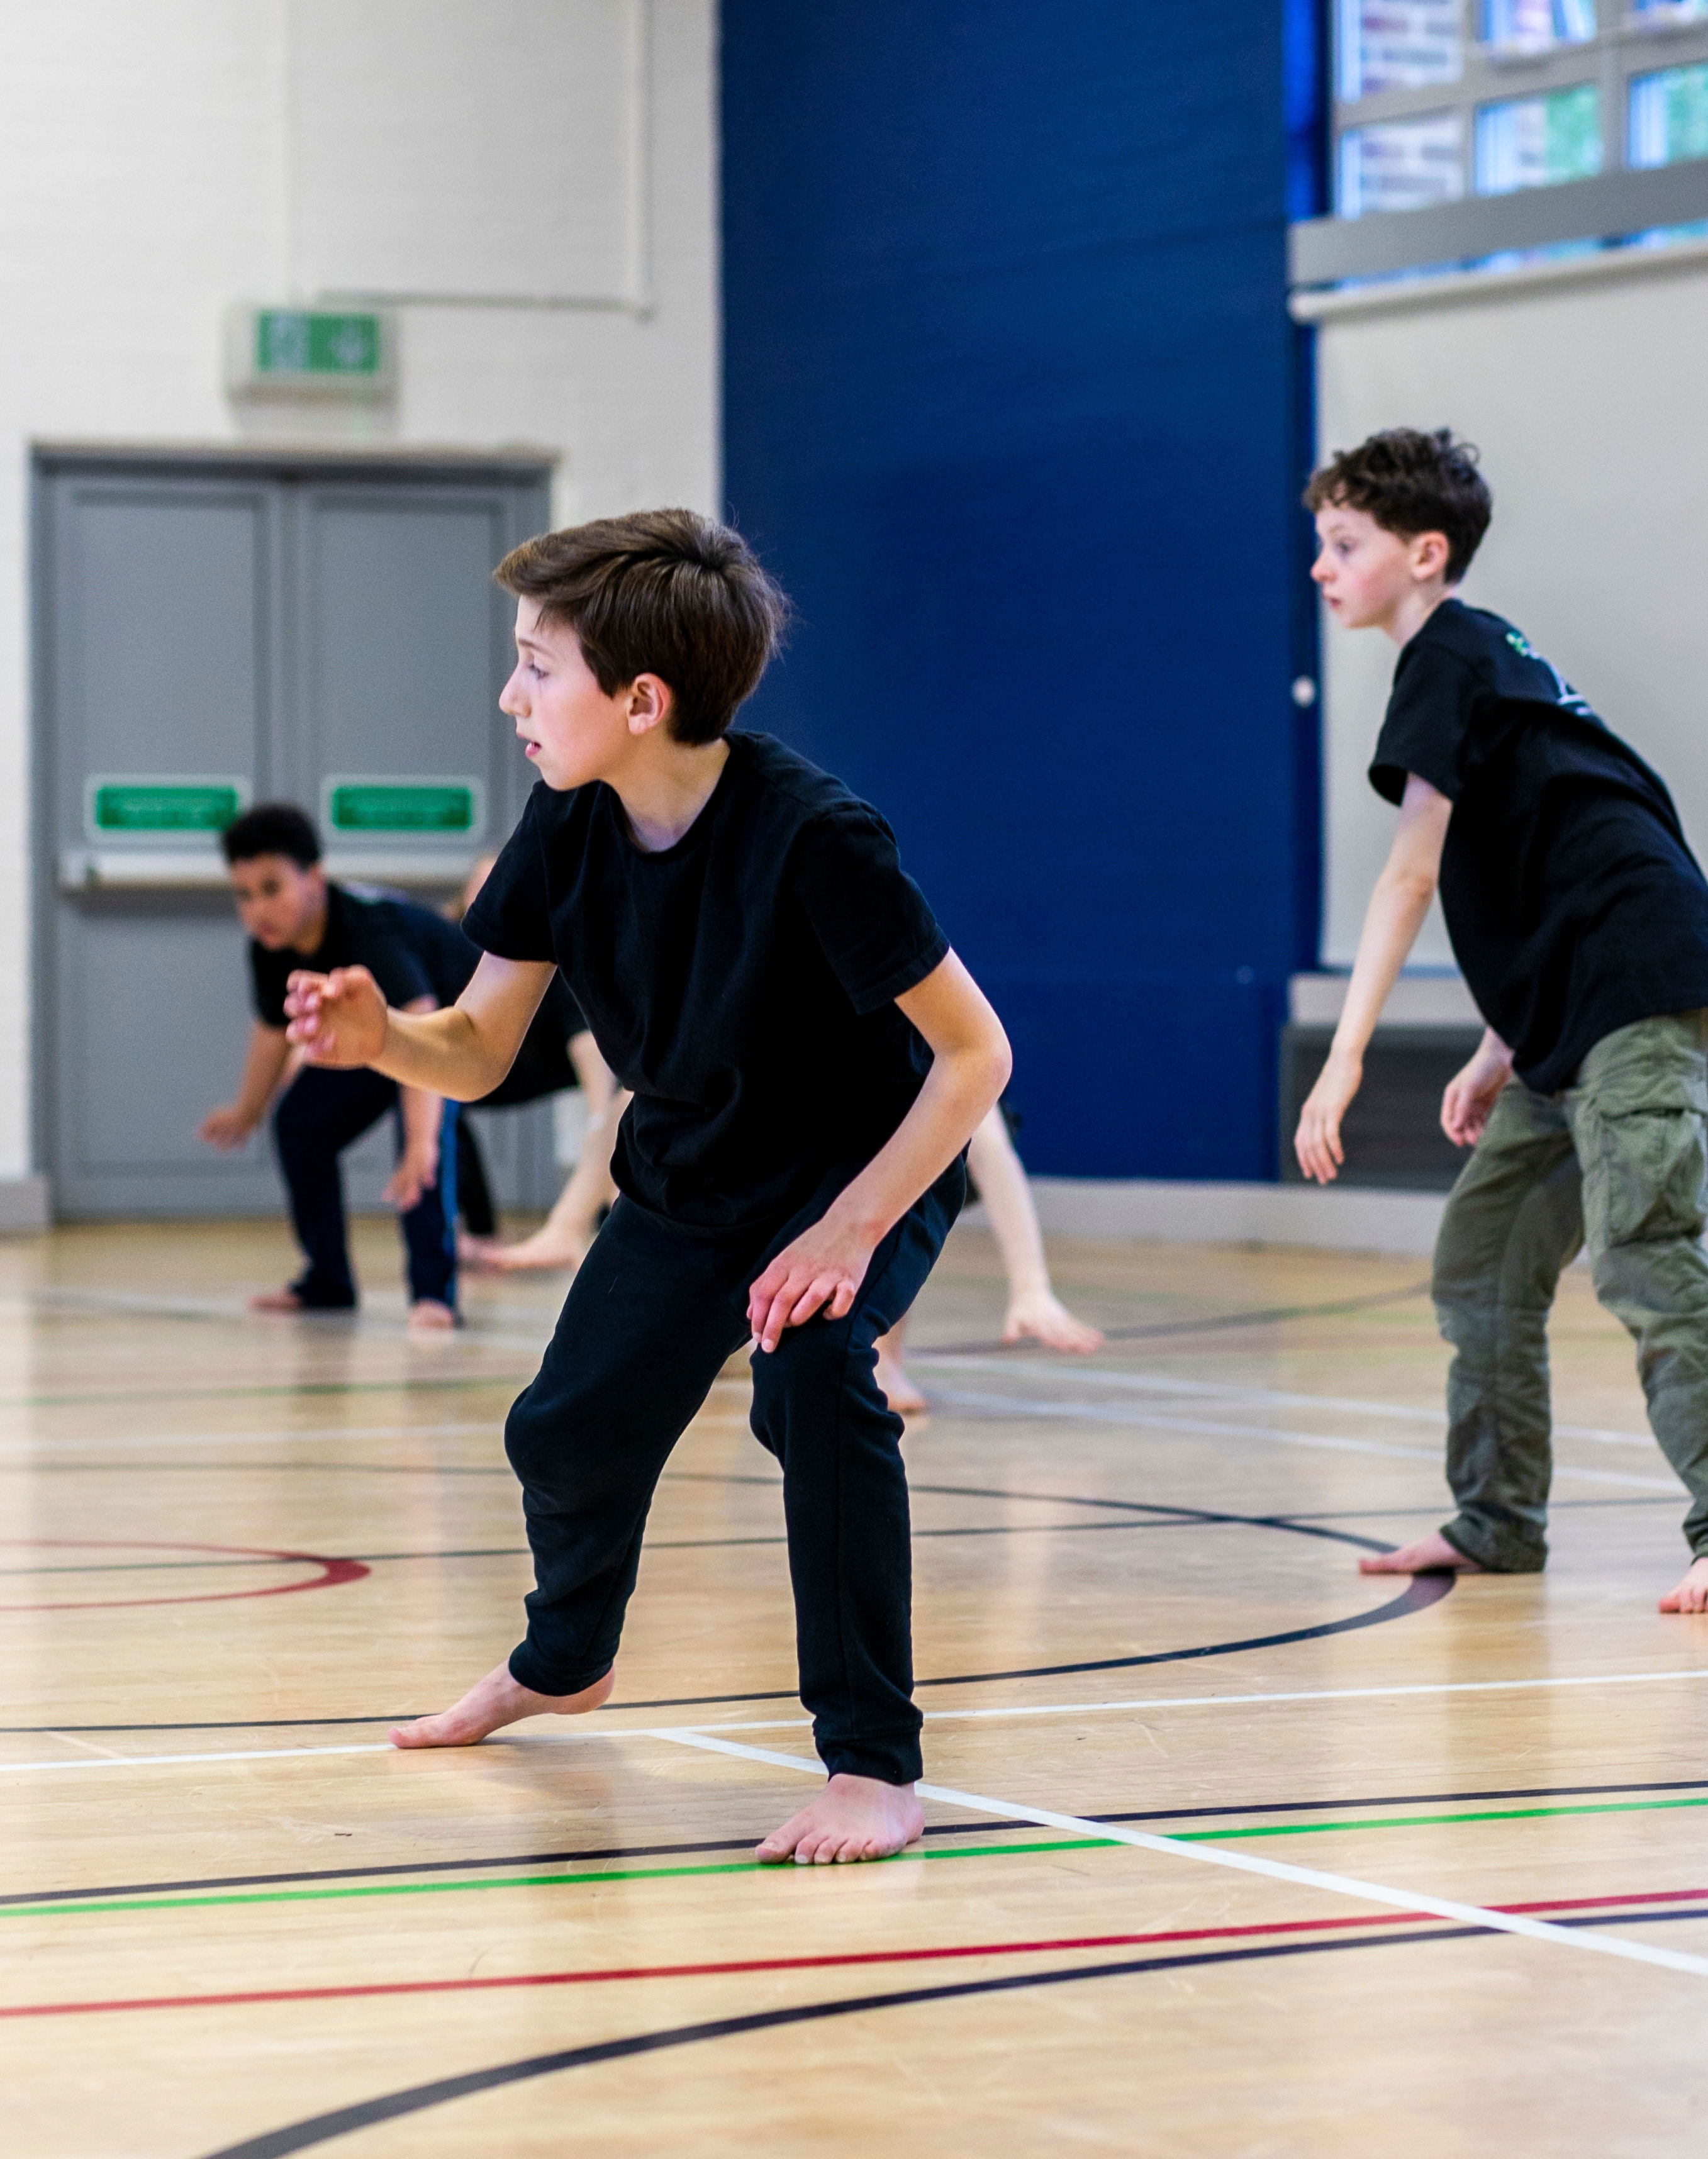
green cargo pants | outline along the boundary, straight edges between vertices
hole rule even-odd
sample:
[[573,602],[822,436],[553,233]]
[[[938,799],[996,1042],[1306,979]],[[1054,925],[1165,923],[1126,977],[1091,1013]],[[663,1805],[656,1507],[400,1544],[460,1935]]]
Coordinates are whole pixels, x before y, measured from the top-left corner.
[[1441,1532],[1454,1548],[1492,1571],[1535,1571],[1545,1565],[1545,1512],[1552,1467],[1546,1320],[1561,1270],[1586,1244],[1596,1295],[1633,1336],[1651,1428],[1690,1496],[1684,1530],[1693,1553],[1708,1552],[1708,1258],[1700,1244],[1708,1193],[1708,1010],[1642,1020],[1596,1043],[1564,1093],[1543,1096],[1514,1080],[1503,1091],[1448,1202],[1436,1247],[1432,1287],[1441,1333],[1456,1351],[1447,1380],[1447,1479],[1459,1512]]

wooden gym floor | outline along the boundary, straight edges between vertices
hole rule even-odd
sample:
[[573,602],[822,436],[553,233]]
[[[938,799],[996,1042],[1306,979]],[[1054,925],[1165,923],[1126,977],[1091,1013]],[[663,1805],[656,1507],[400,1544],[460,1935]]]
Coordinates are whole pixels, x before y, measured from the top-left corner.
[[1405,1585],[1360,1579],[1355,1556],[1440,1520],[1441,1349],[1415,1262],[1291,1252],[1075,1245],[1056,1254],[1064,1293],[1115,1335],[1089,1364],[995,1349],[998,1276],[986,1239],[958,1231],[918,1313],[916,1371],[935,1399],[907,1442],[918,1529],[916,1641],[933,1799],[924,1846],[877,1867],[757,1870],[748,1848],[809,1789],[774,1470],[746,1432],[739,1366],[722,1380],[661,1485],[613,1706],[582,1725],[530,1724],[471,1752],[398,1755],[382,1746],[388,1719],[443,1706],[511,1645],[529,1571],[499,1425],[551,1323],[560,1284],[474,1282],[460,1338],[420,1347],[403,1338],[394,1235],[374,1223],[358,1239],[370,1299],[360,1323],[248,1319],[241,1297],[283,1278],[291,1255],[275,1225],[85,1229],[0,1247],[1,1560],[0,2072],[13,2159],[251,2159],[325,2147],[354,2159],[888,2152],[983,2159],[1081,2151],[1213,2158],[1655,2154],[1699,2133],[1708,2090],[1708,1620],[1660,1618],[1654,1600],[1681,1571],[1680,1496],[1646,1433],[1625,1340],[1573,1274],[1555,1325],[1559,1450],[1554,1562],[1546,1577]]

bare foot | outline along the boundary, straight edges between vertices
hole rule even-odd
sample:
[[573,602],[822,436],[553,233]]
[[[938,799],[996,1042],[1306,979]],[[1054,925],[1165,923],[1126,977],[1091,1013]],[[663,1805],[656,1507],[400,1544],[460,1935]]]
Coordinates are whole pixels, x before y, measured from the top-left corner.
[[480,1680],[448,1711],[416,1720],[389,1732],[392,1746],[403,1749],[474,1745],[494,1731],[523,1718],[541,1714],[579,1714],[596,1709],[608,1697],[614,1682],[614,1669],[577,1694],[557,1698],[537,1693],[515,1682],[506,1665],[501,1665]]
[[539,1230],[515,1245],[498,1245],[487,1255],[486,1264],[497,1271],[561,1271],[573,1273],[582,1263],[590,1239],[556,1228],[549,1220]]
[[495,1256],[504,1249],[500,1240],[494,1236],[477,1235],[459,1229],[455,1244],[458,1267],[474,1271],[485,1271],[494,1266]]
[[453,1330],[457,1327],[457,1317],[452,1307],[440,1301],[422,1298],[410,1304],[406,1322],[407,1332],[412,1335],[436,1335]]
[[1479,1564],[1461,1554],[1440,1532],[1434,1532],[1394,1551],[1362,1556],[1358,1563],[1360,1572],[1366,1574],[1414,1574],[1444,1571],[1477,1573],[1484,1571]]
[[1664,1613],[1700,1613],[1708,1610],[1708,1556],[1697,1558],[1677,1585],[1659,1600],[1658,1609]]
[[879,1348],[876,1368],[876,1380],[891,1409],[903,1417],[922,1412],[929,1406],[924,1395],[908,1375],[898,1360]]
[[854,1862],[891,1856],[922,1835],[924,1820],[912,1784],[899,1785],[841,1773],[831,1778],[822,1794],[757,1846],[756,1856],[761,1862],[774,1863],[790,1858],[800,1865]]
[[287,1288],[280,1291],[258,1293],[247,1299],[247,1309],[257,1312],[299,1312],[305,1309],[301,1299],[293,1290]]
[[1053,1350],[1088,1355],[1104,1346],[1105,1337],[1100,1330],[1074,1318],[1052,1292],[1047,1291],[1018,1293],[1011,1298],[1001,1339],[1005,1345],[1013,1344],[1029,1336]]

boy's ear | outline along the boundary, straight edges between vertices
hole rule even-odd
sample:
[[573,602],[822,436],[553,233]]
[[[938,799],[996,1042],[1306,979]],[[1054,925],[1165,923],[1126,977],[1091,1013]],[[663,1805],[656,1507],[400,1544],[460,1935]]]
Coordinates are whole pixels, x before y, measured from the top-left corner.
[[1413,536],[1409,549],[1414,574],[1421,582],[1444,576],[1451,555],[1450,545],[1445,535],[1437,531],[1426,531]]
[[673,694],[668,685],[655,675],[644,673],[637,676],[628,689],[628,726],[631,735],[640,736],[667,723],[673,702]]

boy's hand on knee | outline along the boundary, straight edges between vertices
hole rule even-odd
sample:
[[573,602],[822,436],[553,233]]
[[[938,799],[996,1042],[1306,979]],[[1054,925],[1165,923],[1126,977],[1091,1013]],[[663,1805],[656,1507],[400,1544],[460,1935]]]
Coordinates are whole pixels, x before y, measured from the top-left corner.
[[288,1040],[300,1048],[308,1064],[338,1068],[352,1068],[368,1064],[380,1054],[386,1037],[387,1004],[370,972],[363,966],[352,966],[323,975],[299,970],[290,974],[285,1002]]
[[874,1243],[867,1235],[825,1217],[784,1248],[754,1281],[749,1292],[748,1321],[759,1350],[774,1351],[785,1328],[800,1325],[820,1312],[834,1321],[850,1312],[871,1261]]

